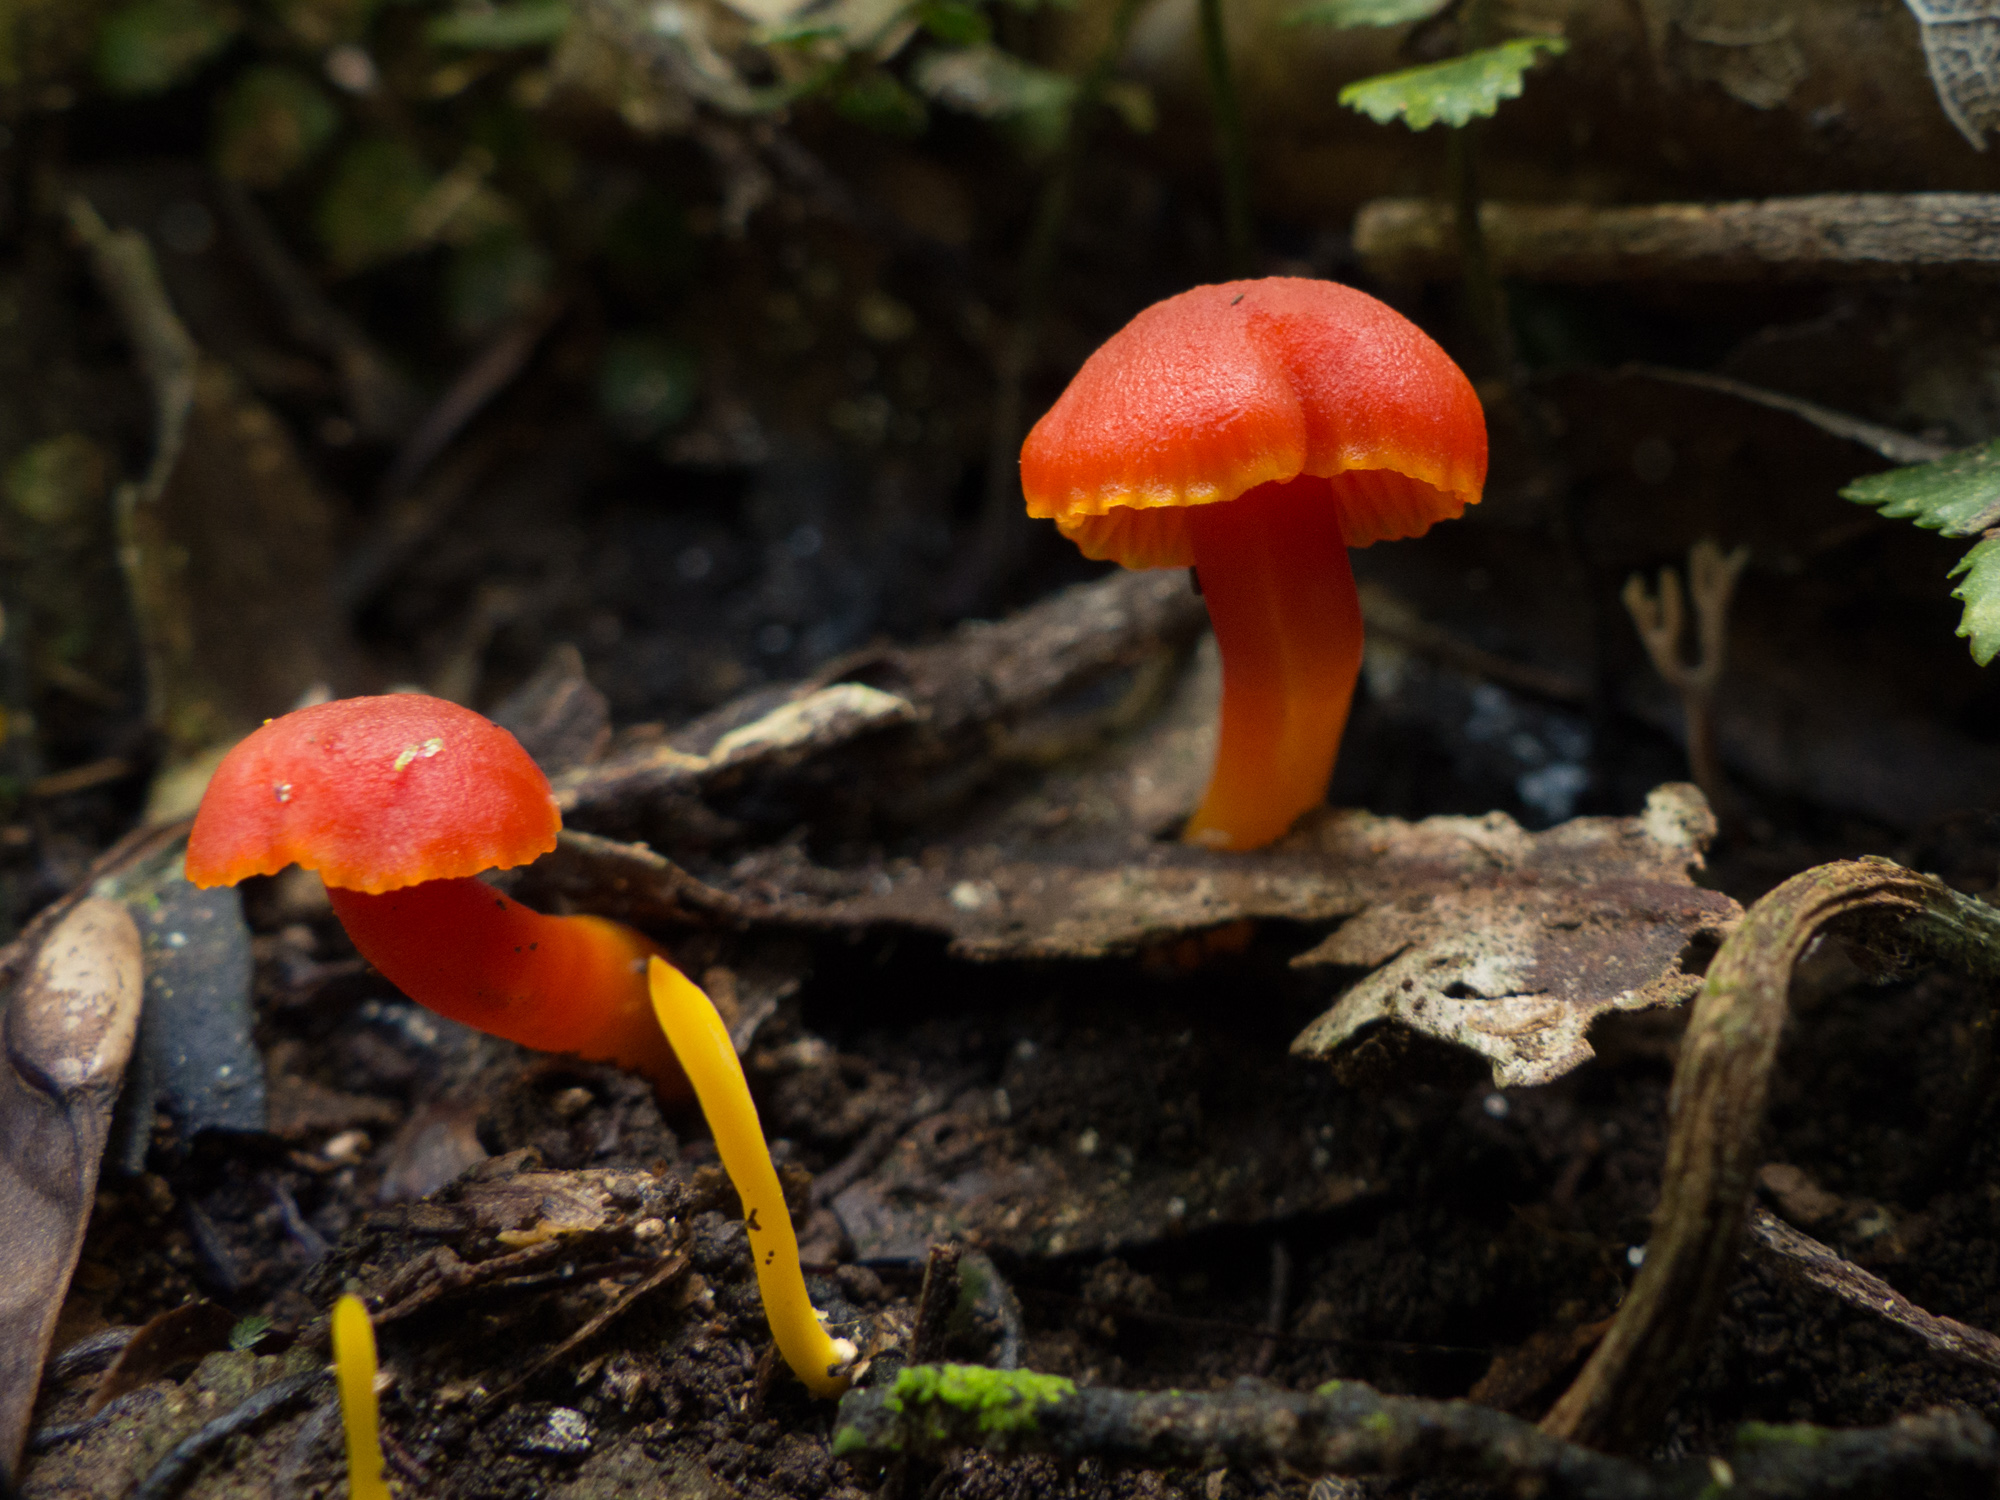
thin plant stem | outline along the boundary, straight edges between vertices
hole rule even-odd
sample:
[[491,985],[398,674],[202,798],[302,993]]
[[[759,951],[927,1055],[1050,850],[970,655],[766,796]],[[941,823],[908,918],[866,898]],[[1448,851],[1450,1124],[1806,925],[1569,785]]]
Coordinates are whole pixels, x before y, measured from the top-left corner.
[[1220,0],[1200,0],[1199,19],[1203,63],[1210,95],[1222,181],[1225,252],[1231,276],[1248,275],[1252,267],[1253,238],[1250,214],[1247,140],[1227,48]]
[[[1498,374],[1514,386],[1520,385],[1521,376],[1503,291],[1494,272],[1481,217],[1482,196],[1479,168],[1479,139],[1477,123],[1469,123],[1448,131],[1448,173],[1454,211],[1454,227],[1459,247],[1461,272],[1468,311],[1488,346]],[[1494,38],[1493,0],[1467,0],[1459,16],[1462,51],[1469,54],[1490,45]]]
[[1518,361],[1503,291],[1494,272],[1482,225],[1477,126],[1470,124],[1451,130],[1448,139],[1448,166],[1463,286],[1468,311],[1486,344],[1499,374],[1513,383],[1517,375]]

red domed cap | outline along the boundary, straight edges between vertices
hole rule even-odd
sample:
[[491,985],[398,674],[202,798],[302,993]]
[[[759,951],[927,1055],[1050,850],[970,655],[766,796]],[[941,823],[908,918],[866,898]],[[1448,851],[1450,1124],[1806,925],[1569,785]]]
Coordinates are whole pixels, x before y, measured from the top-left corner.
[[1329,478],[1349,546],[1416,535],[1480,499],[1488,459],[1484,412],[1470,382],[1443,350],[1414,324],[1373,297],[1337,283],[1301,278],[1271,278],[1198,287],[1146,309],[1093,354],[1023,445],[1020,470],[1030,516],[1053,519],[1088,555],[1136,567],[1192,565],[1183,507],[1231,501],[1257,485],[1309,475]]
[[546,777],[511,734],[469,709],[426,695],[398,694],[334,701],[270,720],[228,752],[212,778],[196,816],[186,855],[186,877],[200,887],[225,885],[297,865],[319,872],[327,885],[372,893],[527,863],[554,848],[561,819]]

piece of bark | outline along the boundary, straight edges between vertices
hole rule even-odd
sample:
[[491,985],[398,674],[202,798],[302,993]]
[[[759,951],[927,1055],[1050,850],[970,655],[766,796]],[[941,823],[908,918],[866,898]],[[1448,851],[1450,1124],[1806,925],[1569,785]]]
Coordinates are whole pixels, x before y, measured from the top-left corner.
[[[1580,283],[1635,281],[1750,282],[1773,280],[1903,280],[1913,275],[1964,277],[2000,273],[2000,194],[1956,193],[1885,194],[1855,193],[1720,203],[1662,203],[1607,208],[1581,203],[1540,204],[1489,202],[1481,206],[1481,225],[1494,274],[1528,280]],[[1385,199],[1366,204],[1355,221],[1355,249],[1373,273],[1388,279],[1445,278],[1458,276],[1458,244],[1451,203],[1427,199]]]
[[878,649],[847,658],[796,689],[754,695],[671,735],[639,740],[554,782],[566,822],[593,831],[643,835],[665,845],[726,843],[812,821],[825,828],[877,823],[907,828],[952,808],[1011,768],[1046,764],[1052,741],[1086,743],[1124,727],[1131,713],[1121,694],[1104,687],[1190,645],[1206,624],[1206,609],[1179,572],[1122,572],[1069,589],[1000,622],[968,624],[934,647]]
[[122,905],[95,897],[80,903],[51,931],[8,1001],[4,1018],[5,1066],[0,1068],[0,1262],[8,1271],[0,1286],[0,1481],[14,1479],[37,1395],[40,1372],[92,1210],[99,1164],[119,1086],[136,1030],[142,992],[141,949],[138,931]]
[[493,721],[512,732],[547,775],[592,763],[601,757],[611,738],[610,705],[601,692],[589,682],[580,650],[573,643],[563,642],[551,648],[533,675],[491,711]]

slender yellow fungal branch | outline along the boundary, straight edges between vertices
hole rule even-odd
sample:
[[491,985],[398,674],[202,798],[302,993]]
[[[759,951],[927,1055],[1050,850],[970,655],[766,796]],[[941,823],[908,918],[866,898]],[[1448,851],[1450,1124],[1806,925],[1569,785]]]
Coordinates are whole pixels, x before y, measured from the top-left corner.
[[796,1237],[747,1083],[726,1027],[703,991],[670,965],[655,957],[649,964],[650,995],[657,1018],[692,1085],[713,1134],[723,1165],[742,1199],[760,1293],[776,1345],[789,1367],[816,1396],[836,1397],[851,1383],[845,1372],[858,1352],[849,1340],[831,1338],[811,1305],[800,1266]]
[[349,1293],[338,1299],[331,1318],[337,1382],[345,1432],[351,1500],[390,1500],[390,1491],[384,1479],[384,1458],[379,1438],[376,1393],[377,1356],[371,1321],[360,1299]]

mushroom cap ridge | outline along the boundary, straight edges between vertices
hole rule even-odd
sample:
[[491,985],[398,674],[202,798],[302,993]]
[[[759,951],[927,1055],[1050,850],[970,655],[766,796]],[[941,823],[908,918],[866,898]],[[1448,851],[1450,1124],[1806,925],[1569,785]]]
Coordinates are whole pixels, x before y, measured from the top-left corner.
[[1230,501],[1258,485],[1311,475],[1330,479],[1350,546],[1415,535],[1480,499],[1488,459],[1484,414],[1471,383],[1442,349],[1409,320],[1369,295],[1336,283],[1302,278],[1268,278],[1197,287],[1145,309],[1093,354],[1023,444],[1020,470],[1030,516],[1052,519],[1090,555],[1138,567],[1192,564],[1182,507]]
[[320,873],[326,884],[371,893],[527,863],[554,848],[561,818],[545,775],[511,734],[476,713],[441,699],[415,693],[332,701],[270,720],[227,753],[212,778],[190,833],[186,863],[188,880],[201,887],[233,884],[249,876],[275,873],[293,863]]

